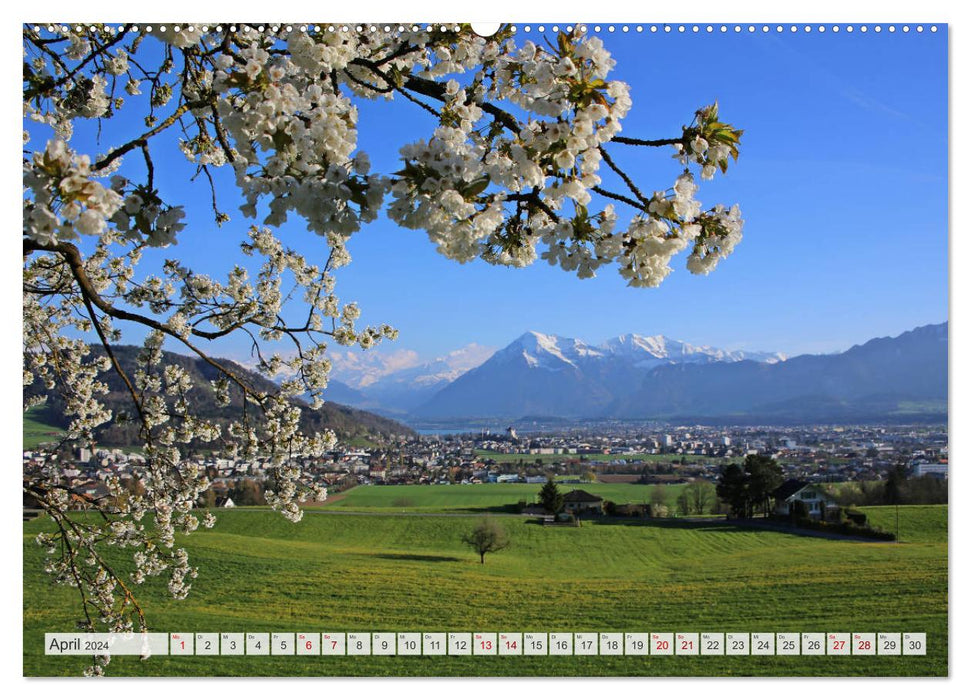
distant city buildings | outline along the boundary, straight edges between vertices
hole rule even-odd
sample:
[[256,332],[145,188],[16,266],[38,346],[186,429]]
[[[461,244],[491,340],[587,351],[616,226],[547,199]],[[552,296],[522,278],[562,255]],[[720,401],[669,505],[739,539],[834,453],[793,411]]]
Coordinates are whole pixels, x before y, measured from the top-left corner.
[[913,477],[932,476],[943,479],[948,477],[948,463],[936,463],[920,462],[913,465],[911,469],[911,474]]
[[[779,461],[787,478],[809,483],[881,480],[898,464],[908,464],[911,477],[948,478],[948,437],[944,427],[924,426],[642,426],[613,422],[601,424],[517,431],[511,426],[499,434],[483,431],[455,434],[400,437],[369,447],[341,447],[322,457],[296,457],[306,485],[326,487],[331,494],[358,484],[544,483],[551,473],[579,483],[590,478],[617,483],[676,483],[699,479],[715,481],[723,465],[742,460],[746,454],[766,454]],[[49,473],[55,466],[62,480],[80,498],[98,498],[106,493],[105,484],[115,477],[128,484],[140,481],[145,458],[135,451],[113,448],[82,448],[54,455],[42,449],[23,451],[24,478]],[[236,498],[248,483],[262,484],[268,478],[269,458],[243,459],[197,454],[188,458],[209,475],[216,504],[247,505]]]

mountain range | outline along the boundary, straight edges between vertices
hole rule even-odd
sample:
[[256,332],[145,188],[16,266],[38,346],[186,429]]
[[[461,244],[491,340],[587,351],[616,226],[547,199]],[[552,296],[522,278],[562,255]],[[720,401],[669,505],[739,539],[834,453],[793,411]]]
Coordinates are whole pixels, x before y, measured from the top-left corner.
[[749,355],[741,352],[733,353],[705,346],[697,346],[660,336],[623,335],[596,346],[575,339],[529,331],[495,354],[489,360],[450,383],[413,412],[418,418],[439,418],[463,416],[513,417],[524,415],[579,418],[590,418],[605,415],[613,403],[655,368],[671,363],[688,365],[739,361],[750,357],[763,361],[780,361],[782,356],[760,353]]
[[578,419],[773,421],[833,422],[918,417],[947,418],[947,327],[946,323],[921,327],[892,338],[877,338],[839,354],[787,357],[779,353],[731,351],[674,340],[663,336],[622,335],[595,346],[578,339],[530,331],[465,372],[435,373],[433,363],[389,373],[369,385],[352,387],[331,382],[332,399],[414,422],[489,418],[514,420],[521,416]]

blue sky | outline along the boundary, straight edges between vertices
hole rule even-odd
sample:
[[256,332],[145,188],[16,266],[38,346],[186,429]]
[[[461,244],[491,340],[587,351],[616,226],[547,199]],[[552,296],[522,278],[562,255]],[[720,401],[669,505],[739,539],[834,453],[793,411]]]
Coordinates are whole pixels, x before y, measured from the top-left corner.
[[[692,276],[676,257],[673,272],[659,289],[631,289],[608,267],[591,280],[580,280],[541,261],[527,269],[507,269],[476,262],[463,265],[441,258],[423,232],[402,230],[384,218],[364,228],[349,243],[354,262],[340,273],[337,291],[343,300],[360,302],[364,322],[390,322],[402,331],[396,346],[430,357],[473,342],[499,347],[530,328],[596,342],[623,333],[662,334],[693,342],[724,347],[797,353],[838,351],[875,336],[890,335],[947,318],[947,38],[944,26],[937,33],[713,34],[600,34],[618,62],[613,77],[629,82],[634,106],[624,123],[624,135],[654,138],[676,136],[698,107],[718,98],[723,118],[744,130],[740,159],[726,174],[703,184],[698,194],[704,205],[740,203],[746,223],[742,243],[709,277]],[[192,268],[219,276],[236,258],[236,243],[250,223],[235,208],[231,173],[227,172],[220,204],[234,219],[220,230],[212,225],[205,182],[185,187],[186,162],[177,151],[171,158],[156,154],[157,176],[165,200],[186,202],[190,225],[180,236],[181,244],[157,257],[179,257]],[[362,104],[359,146],[368,152],[377,171],[398,169],[398,146],[431,133],[432,121],[410,104]],[[647,191],[669,187],[680,169],[667,150],[615,146],[615,157]],[[324,245],[295,220],[282,229],[287,243],[323,257]],[[98,152],[85,130],[78,130],[74,147]],[[243,356],[246,344],[222,346],[224,354]],[[121,126],[138,132],[138,123]]]

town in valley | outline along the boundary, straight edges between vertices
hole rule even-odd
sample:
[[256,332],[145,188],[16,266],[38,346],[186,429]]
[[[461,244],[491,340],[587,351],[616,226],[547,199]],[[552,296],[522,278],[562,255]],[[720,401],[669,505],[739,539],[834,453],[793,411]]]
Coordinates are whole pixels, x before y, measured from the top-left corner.
[[[566,484],[584,484],[583,490],[596,494],[596,484],[623,483],[670,485],[704,481],[715,483],[725,465],[742,462],[749,455],[766,455],[777,462],[787,480],[828,484],[883,482],[892,469],[904,467],[908,478],[942,482],[936,493],[945,493],[948,473],[948,440],[945,426],[813,426],[791,427],[755,426],[723,427],[701,426],[645,426],[618,424],[582,428],[522,430],[515,427],[459,433],[391,436],[370,444],[340,445],[323,457],[299,458],[306,485],[326,488],[331,497],[359,485],[426,485],[502,483],[533,483],[538,491],[551,475]],[[80,507],[108,496],[107,481],[117,479],[136,490],[144,457],[132,449],[93,446],[51,451],[50,443],[23,452],[24,479],[56,465]],[[189,456],[208,474],[212,485],[200,507],[226,507],[263,504],[262,494],[270,477],[268,461],[231,459],[212,453]]]

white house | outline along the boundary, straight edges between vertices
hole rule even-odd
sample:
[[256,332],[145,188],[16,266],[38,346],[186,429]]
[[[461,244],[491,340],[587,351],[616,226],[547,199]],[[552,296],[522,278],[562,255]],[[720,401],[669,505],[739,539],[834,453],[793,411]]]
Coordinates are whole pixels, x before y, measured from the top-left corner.
[[837,503],[827,492],[818,485],[790,478],[770,494],[775,500],[775,514],[786,516],[793,514],[797,502],[801,502],[805,507],[809,517],[813,519],[826,519],[827,510],[838,508]]

